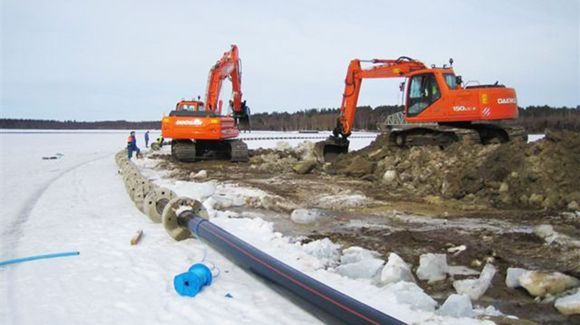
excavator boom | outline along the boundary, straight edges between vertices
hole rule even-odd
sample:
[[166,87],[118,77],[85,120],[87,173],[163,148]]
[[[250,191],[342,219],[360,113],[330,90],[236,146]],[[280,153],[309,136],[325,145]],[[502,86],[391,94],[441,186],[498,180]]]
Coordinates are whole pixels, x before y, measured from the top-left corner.
[[242,129],[246,130],[250,128],[250,122],[249,109],[246,105],[245,101],[242,101],[241,61],[239,57],[238,49],[236,45],[232,45],[230,51],[224,53],[223,55],[210,70],[208,80],[206,94],[206,102],[208,109],[221,114],[221,107],[219,97],[223,80],[227,78],[232,82],[232,97],[229,103],[232,113],[237,125]]

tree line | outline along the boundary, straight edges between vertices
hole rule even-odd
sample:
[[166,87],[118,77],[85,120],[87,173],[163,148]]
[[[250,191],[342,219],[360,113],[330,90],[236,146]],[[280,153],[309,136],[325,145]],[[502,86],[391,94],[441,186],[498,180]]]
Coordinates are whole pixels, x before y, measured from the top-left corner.
[[[335,108],[314,108],[290,113],[284,112],[258,113],[251,116],[252,130],[290,131],[297,130],[317,130],[321,131],[332,130],[336,125],[339,110]],[[523,126],[529,132],[541,132],[547,128],[572,130],[573,131],[580,131],[580,105],[575,108],[559,107],[545,106],[530,106],[519,109],[519,120],[508,123]],[[65,121],[26,119],[0,119],[0,128],[5,129],[142,129],[160,129],[160,121],[104,121],[88,122],[69,120]],[[354,130],[377,130],[389,115],[403,110],[403,106],[393,106],[385,105],[373,108],[369,106],[358,107],[355,121]]]

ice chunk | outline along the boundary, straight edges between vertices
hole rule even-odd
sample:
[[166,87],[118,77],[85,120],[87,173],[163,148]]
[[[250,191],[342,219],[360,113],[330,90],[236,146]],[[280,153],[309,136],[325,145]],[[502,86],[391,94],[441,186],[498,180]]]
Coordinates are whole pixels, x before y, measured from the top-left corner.
[[370,200],[363,194],[358,192],[354,193],[346,192],[338,194],[334,195],[326,195],[319,198],[317,204],[318,207],[329,209],[340,209],[357,207],[366,204]]
[[293,148],[292,147],[289,143],[289,142],[284,141],[280,141],[276,143],[276,145],[275,149],[278,151],[289,151]]
[[387,264],[384,267],[381,273],[381,277],[380,279],[381,283],[386,284],[395,283],[401,281],[414,282],[415,280],[411,271],[410,267],[404,261],[401,257],[394,253],[390,253]]
[[397,283],[392,284],[386,287],[386,291],[393,293],[399,303],[410,305],[412,309],[430,312],[434,312],[436,305],[437,307],[437,302],[427,294],[417,285],[415,283],[402,281]]
[[342,275],[354,279],[369,279],[374,277],[379,271],[383,265],[385,261],[378,259],[366,259],[358,262],[341,265],[336,268],[337,272]]
[[570,295],[560,298],[556,300],[555,305],[556,309],[561,313],[565,315],[580,315],[580,289],[574,294]]
[[488,263],[483,269],[478,279],[469,279],[454,281],[453,286],[459,294],[466,294],[473,300],[478,300],[486,292],[489,287],[494,276],[497,270],[493,265]]
[[493,306],[494,305],[490,305],[484,308],[483,307],[475,308],[474,309],[475,314],[479,316],[505,316],[505,314],[504,314]]
[[535,271],[526,271],[519,277],[519,281],[522,287],[523,287],[533,296],[538,296],[542,297],[548,294],[554,295],[579,285],[580,281],[573,277],[557,272],[550,273]]
[[236,195],[235,197],[234,195],[232,202],[232,206],[239,207],[246,205],[246,197],[240,195]]
[[507,288],[513,288],[520,287],[521,285],[519,281],[519,277],[528,270],[521,268],[509,268],[507,269],[506,280],[505,280]]
[[451,294],[446,300],[443,304],[438,311],[439,314],[444,316],[459,317],[473,317],[475,314],[473,310],[472,304],[469,296],[464,294]]
[[546,243],[550,244],[558,240],[558,233],[555,231],[551,225],[543,224],[535,227],[534,226],[533,233],[542,238],[546,241]]
[[312,209],[295,209],[291,214],[291,220],[296,223],[299,224],[311,224],[315,222],[321,217],[321,213],[320,210]]
[[381,259],[377,258],[378,254],[357,246],[344,249],[341,259],[341,264],[336,269],[337,273],[355,279],[367,278],[368,279],[373,278],[379,271],[385,262]]
[[212,197],[216,202],[214,206],[215,209],[224,210],[229,208],[233,206],[233,200],[230,198],[222,196],[214,196]]
[[427,280],[431,283],[432,282],[443,280],[445,280],[448,269],[447,260],[445,254],[434,254],[430,253],[428,254],[422,254],[420,257],[420,264],[417,270],[417,275],[419,279],[423,280]]
[[213,197],[210,197],[203,201],[203,205],[205,208],[210,210],[215,209],[217,202]]
[[449,275],[479,275],[479,271],[474,270],[470,268],[463,266],[448,266],[448,270],[447,271]]
[[357,246],[353,246],[343,250],[342,255],[340,260],[341,264],[345,264],[357,262],[362,261],[360,260],[375,258],[379,256],[379,254],[375,252]]
[[317,258],[321,260],[324,266],[328,266],[330,265],[337,264],[339,259],[340,254],[339,250],[341,246],[332,242],[329,238],[323,238],[323,239],[310,242],[306,244],[302,245],[302,247],[306,253]]

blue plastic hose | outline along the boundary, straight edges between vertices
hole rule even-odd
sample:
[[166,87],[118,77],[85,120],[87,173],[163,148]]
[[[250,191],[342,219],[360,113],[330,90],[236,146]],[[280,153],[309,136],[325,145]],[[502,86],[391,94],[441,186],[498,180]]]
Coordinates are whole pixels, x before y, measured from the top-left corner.
[[42,259],[47,259],[61,257],[71,256],[75,256],[81,254],[77,251],[72,252],[54,253],[53,254],[39,255],[20,258],[3,261],[0,261],[0,266],[25,262]]

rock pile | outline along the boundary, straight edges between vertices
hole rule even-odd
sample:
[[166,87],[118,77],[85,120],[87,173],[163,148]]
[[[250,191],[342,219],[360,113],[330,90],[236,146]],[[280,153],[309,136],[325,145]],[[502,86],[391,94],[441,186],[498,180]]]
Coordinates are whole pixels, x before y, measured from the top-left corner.
[[445,148],[431,146],[400,148],[387,145],[387,135],[381,135],[366,148],[344,155],[325,170],[330,173],[335,173],[380,182],[391,191],[428,199],[430,203],[436,204],[444,199],[461,200],[469,204],[490,204],[498,208],[578,209],[580,200],[580,134],[571,132],[558,132],[548,131],[544,139],[529,144],[522,141],[514,141],[503,144],[479,145],[456,143]]

